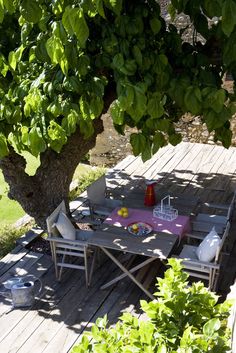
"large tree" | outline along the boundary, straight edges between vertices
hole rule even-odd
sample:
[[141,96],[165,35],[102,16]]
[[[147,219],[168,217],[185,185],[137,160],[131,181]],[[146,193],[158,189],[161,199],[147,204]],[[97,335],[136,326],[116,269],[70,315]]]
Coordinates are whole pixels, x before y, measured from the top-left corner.
[[[229,72],[236,78],[236,0],[172,0],[168,8],[173,21],[169,23],[161,16],[160,7],[156,0],[0,0],[0,167],[9,186],[9,197],[18,201],[27,213],[34,217],[39,225],[44,226],[46,217],[62,199],[66,199],[74,171],[81,159],[95,144],[96,137],[103,129],[101,115],[110,108],[112,120],[118,132],[123,133],[126,126],[136,127],[138,132],[131,135],[131,143],[135,155],[141,154],[145,161],[161,147],[169,142],[175,145],[180,142],[181,136],[175,132],[174,124],[187,112],[200,116],[210,131],[215,131],[215,140],[220,140],[226,148],[231,142],[230,120],[234,111],[235,94],[221,87],[225,73]],[[40,157],[40,165],[34,176],[29,176],[25,171],[26,162],[22,154],[23,150]],[[179,28],[173,22],[177,13],[184,13],[189,17],[185,28]],[[192,40],[185,41],[185,32],[192,28],[193,32]]]

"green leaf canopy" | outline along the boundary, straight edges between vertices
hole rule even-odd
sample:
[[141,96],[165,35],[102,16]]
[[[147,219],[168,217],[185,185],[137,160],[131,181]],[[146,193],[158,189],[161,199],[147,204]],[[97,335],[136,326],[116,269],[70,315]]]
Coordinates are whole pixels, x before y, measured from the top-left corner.
[[233,114],[232,105],[236,98],[234,88],[230,91],[223,86],[224,75],[229,72],[236,78],[236,0],[171,1],[169,9],[173,20],[178,13],[186,14],[196,30],[197,37],[191,36],[190,40],[186,41],[187,27],[181,30],[172,23],[167,23],[162,16],[158,2],[153,0],[142,1],[106,0],[55,0],[51,2],[44,0],[1,0],[0,5],[0,43],[1,47],[0,60],[0,144],[1,148],[0,157],[6,156],[11,145],[18,152],[26,150],[36,156],[49,148],[59,153],[70,137],[78,129],[88,138],[94,134],[93,124],[111,104],[111,116],[115,125],[120,131],[124,131],[125,125],[137,129],[131,137],[131,142],[135,155],[141,154],[143,159],[147,159],[162,146],[169,142],[175,145],[181,141],[181,136],[175,132],[175,124],[187,111],[194,115],[199,115],[210,131],[215,131],[215,140],[221,141],[226,148],[231,142],[230,120]]

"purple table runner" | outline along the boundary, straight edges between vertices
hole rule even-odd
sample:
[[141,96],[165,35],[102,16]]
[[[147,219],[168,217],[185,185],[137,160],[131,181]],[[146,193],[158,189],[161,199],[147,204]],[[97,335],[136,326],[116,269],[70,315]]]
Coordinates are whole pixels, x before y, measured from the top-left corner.
[[172,221],[168,221],[160,219],[161,218],[153,217],[153,211],[128,208],[129,214],[128,218],[124,218],[116,213],[120,208],[115,208],[111,213],[105,220],[104,223],[120,227],[127,227],[129,224],[137,222],[143,222],[149,224],[153,229],[155,231],[161,232],[178,235],[180,238],[184,236],[185,233],[190,231],[191,227],[190,226],[190,217],[186,216],[179,215],[176,219]]

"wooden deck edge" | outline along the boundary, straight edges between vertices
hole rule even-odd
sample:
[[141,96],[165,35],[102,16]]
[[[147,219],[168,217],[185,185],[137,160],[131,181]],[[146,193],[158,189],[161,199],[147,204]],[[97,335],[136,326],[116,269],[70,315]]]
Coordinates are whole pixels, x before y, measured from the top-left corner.
[[20,260],[29,252],[20,245],[17,245],[13,250],[0,260],[0,277],[2,276],[8,271]]
[[2,258],[0,260],[0,271],[2,267],[6,265],[6,263],[10,262],[15,255],[20,253],[20,252],[24,250],[22,246],[20,245],[16,245],[18,246],[14,246],[16,247],[14,248],[7,254]]
[[44,232],[45,231],[40,228],[32,227],[34,228],[32,228],[19,238],[16,241],[16,245],[19,245],[23,247],[27,247],[30,243],[36,239],[44,233]]

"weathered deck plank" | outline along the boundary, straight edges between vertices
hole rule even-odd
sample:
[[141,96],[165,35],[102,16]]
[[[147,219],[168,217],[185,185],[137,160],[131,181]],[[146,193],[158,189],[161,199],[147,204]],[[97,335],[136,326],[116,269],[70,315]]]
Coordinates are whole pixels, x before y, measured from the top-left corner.
[[[11,310],[11,299],[4,299],[1,304],[0,309],[0,328],[1,326],[0,335],[0,341],[10,332],[12,325],[16,325],[19,321],[20,322],[27,312],[28,311],[17,309],[19,310]],[[56,285],[54,271],[50,269],[52,269],[52,262],[51,258],[47,255],[42,256],[42,254],[36,262],[31,262],[31,267],[28,266],[28,271],[23,274],[26,275],[30,274],[30,276],[35,276],[42,279],[46,272],[47,275],[46,280],[43,280],[44,284],[43,290],[41,296],[49,289],[47,289],[50,283],[54,283],[54,287]],[[29,261],[28,264],[29,266]]]
[[9,271],[11,267],[15,265],[21,259],[27,254],[28,250],[24,249],[21,245],[19,245],[16,247],[8,254],[3,258],[0,261],[0,276]]
[[[69,278],[67,282],[68,291],[58,304],[52,308],[51,312],[45,312],[44,318],[37,328],[28,338],[18,352],[21,353],[31,352],[33,344],[35,352],[39,352],[43,349],[47,352],[67,352],[71,346],[71,342],[83,331],[86,326],[92,319],[96,313],[99,307],[103,305],[106,301],[107,297],[112,295],[113,288],[105,291],[99,290],[102,282],[106,280],[110,273],[107,272],[107,268],[105,265],[101,270],[96,272],[93,281],[93,286],[89,290],[85,287],[85,283],[83,278],[75,281],[71,284]],[[110,270],[115,269],[115,274],[118,272],[114,265],[110,265]]]

